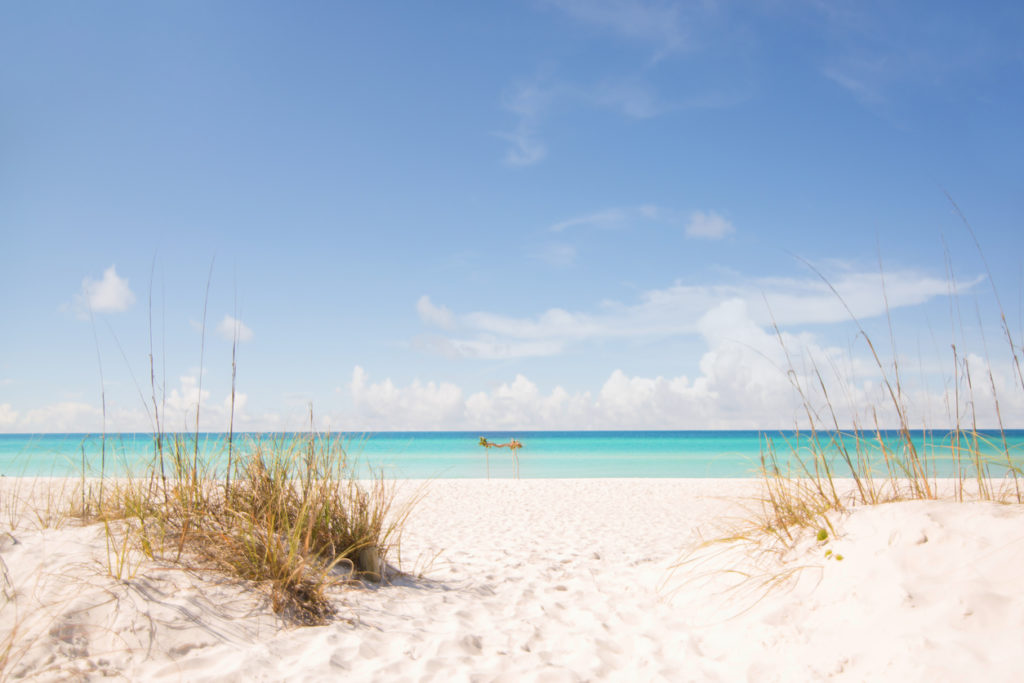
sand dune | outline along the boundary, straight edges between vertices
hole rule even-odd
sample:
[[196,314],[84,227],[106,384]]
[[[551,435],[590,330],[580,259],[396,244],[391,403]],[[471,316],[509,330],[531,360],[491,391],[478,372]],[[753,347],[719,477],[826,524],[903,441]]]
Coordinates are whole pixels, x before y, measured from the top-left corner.
[[[764,681],[822,680],[1019,681],[1024,660],[1018,648],[1024,628],[1024,508],[981,503],[912,502],[863,508],[836,520],[837,535],[821,543],[810,536],[787,553],[756,552],[744,545],[696,545],[741,511],[737,501],[758,491],[750,480],[592,480],[440,480],[431,482],[410,521],[402,545],[402,575],[386,586],[336,592],[340,618],[325,627],[289,627],[272,614],[265,598],[240,582],[157,564],[134,555],[122,582],[109,576],[107,543],[100,526],[37,529],[30,516],[0,542],[6,601],[0,613],[0,641],[10,645],[5,675],[43,680],[119,678],[134,680],[391,680],[575,680]],[[13,482],[7,479],[0,491],[11,502]]]

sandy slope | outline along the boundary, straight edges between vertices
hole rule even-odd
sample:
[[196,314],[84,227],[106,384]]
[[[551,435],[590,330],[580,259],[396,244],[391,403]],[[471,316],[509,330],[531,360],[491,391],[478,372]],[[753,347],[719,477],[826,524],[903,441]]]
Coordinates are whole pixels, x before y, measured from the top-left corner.
[[[337,592],[342,618],[323,628],[290,628],[278,623],[261,596],[237,583],[143,562],[132,580],[118,581],[107,575],[107,554],[101,527],[36,529],[30,518],[0,543],[9,600],[0,612],[0,640],[16,627],[7,673],[51,680],[113,676],[134,680],[335,680],[343,673],[347,680],[817,680],[1020,681],[1024,660],[1020,647],[1024,624],[1024,512],[1021,506],[919,502],[863,508],[836,524],[840,535],[821,544],[810,537],[784,556],[719,545],[696,550],[674,573],[668,568],[738,509],[736,499],[757,491],[755,482],[731,480],[557,480],[489,481],[442,480],[431,482],[409,525],[402,547],[403,568],[415,574],[382,588]],[[768,590],[763,581],[786,576],[793,580]],[[10,502],[12,481],[4,481],[0,493]],[[826,559],[829,548],[844,560]]]

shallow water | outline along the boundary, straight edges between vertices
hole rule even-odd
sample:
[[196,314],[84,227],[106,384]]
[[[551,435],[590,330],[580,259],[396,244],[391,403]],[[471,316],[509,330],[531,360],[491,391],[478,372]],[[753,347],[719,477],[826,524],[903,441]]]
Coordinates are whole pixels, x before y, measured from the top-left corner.
[[[474,478],[514,476],[512,457],[508,448],[483,449],[478,443],[481,436],[500,444],[514,437],[524,445],[518,454],[521,478],[724,478],[751,477],[759,471],[761,454],[773,443],[781,465],[796,468],[793,453],[808,454],[808,437],[787,431],[706,431],[385,432],[341,437],[344,447],[352,458],[396,478]],[[85,474],[140,472],[154,462],[155,442],[150,433],[105,436],[80,434],[0,434],[0,474],[7,476],[71,476]],[[1024,430],[1011,430],[1002,435],[995,431],[979,433],[981,454],[992,462],[990,476],[1005,475],[1007,450],[1017,467],[1024,467]],[[950,434],[938,432],[916,432],[913,436],[920,452],[932,455],[930,472],[940,476],[952,476]],[[226,434],[199,434],[199,458],[222,471],[226,461]],[[264,443],[306,438],[303,434],[235,434],[234,449],[246,449],[257,439]],[[836,435],[826,433],[817,435],[836,466],[837,477],[844,475],[840,449],[826,444]],[[859,440],[866,456],[881,465],[877,434],[869,434]],[[841,441],[856,458],[856,438],[844,436]],[[883,433],[883,442],[898,448],[898,433]],[[189,460],[194,451],[193,435],[182,436]]]

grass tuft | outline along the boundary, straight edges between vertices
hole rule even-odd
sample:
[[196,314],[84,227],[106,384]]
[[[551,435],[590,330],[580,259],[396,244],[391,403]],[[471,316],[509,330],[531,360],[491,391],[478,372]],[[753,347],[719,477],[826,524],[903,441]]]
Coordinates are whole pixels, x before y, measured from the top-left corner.
[[[951,372],[945,378],[949,428],[935,429],[911,416],[912,393],[904,383],[905,371],[895,354],[896,338],[890,315],[888,328],[894,358],[884,362],[874,341],[830,282],[808,263],[847,311],[872,360],[873,382],[883,397],[881,404],[861,405],[848,398],[847,418],[841,418],[838,400],[829,394],[826,376],[813,359],[806,359],[810,368],[801,374],[777,324],[774,329],[787,361],[786,374],[802,408],[804,428],[775,437],[764,435],[759,470],[763,493],[750,502],[742,518],[725,521],[712,538],[695,546],[674,565],[673,572],[685,566],[700,577],[701,566],[713,566],[711,574],[720,574],[722,553],[740,551],[738,564],[725,572],[740,577],[734,592],[752,590],[758,600],[762,589],[779,588],[803,571],[801,550],[837,539],[836,521],[856,506],[915,500],[949,499],[960,502],[978,500],[1012,504],[1024,504],[1024,455],[1007,435],[1002,406],[1010,403],[997,390],[1024,393],[1024,339],[1016,340],[996,295],[999,321],[1007,347],[1010,382],[997,384],[986,347],[983,358],[962,352],[955,341],[951,345]],[[996,429],[979,429],[980,403],[989,400]],[[832,363],[840,387],[854,386]],[[824,559],[842,561],[844,556],[827,548]],[[881,415],[888,414],[891,428],[883,428]]]
[[[389,579],[389,557],[399,549],[401,530],[415,501],[395,507],[395,486],[380,476],[361,481],[338,436],[312,433],[291,438],[255,439],[234,448],[230,476],[221,476],[198,453],[190,437],[165,439],[169,452],[158,455],[147,475],[88,489],[80,516],[106,525],[111,576],[130,579],[138,569],[139,554],[193,568],[212,569],[266,588],[273,611],[296,624],[320,625],[336,614],[327,592],[334,586],[362,581],[380,582]],[[160,462],[166,459],[170,475],[162,478]]]
[[[996,382],[986,355],[984,381],[998,429],[986,431],[978,428],[978,370],[958,348],[956,343],[951,344],[952,374],[944,379],[949,390],[949,429],[937,430],[912,419],[902,365],[897,358],[884,363],[875,344],[840,294],[822,274],[808,264],[845,308],[870,353],[877,374],[876,381],[895,420],[894,429],[883,429],[878,416],[884,406],[851,406],[852,424],[844,429],[821,369],[812,361],[808,378],[802,379],[776,325],[775,332],[789,362],[787,376],[799,398],[808,427],[798,432],[780,448],[772,438],[765,438],[759,472],[765,488],[760,513],[754,524],[759,530],[790,544],[809,531],[819,530],[835,536],[830,519],[854,506],[946,497],[959,501],[972,500],[1024,503],[1021,456],[1007,440]],[[1024,349],[1013,337],[1003,312],[999,318],[1008,346],[1010,365],[1019,377]],[[889,315],[890,342],[895,350],[895,332]],[[1010,390],[1024,390],[1024,382],[1014,383]],[[857,415],[867,415],[867,423],[860,422]],[[849,385],[839,376],[841,385]]]

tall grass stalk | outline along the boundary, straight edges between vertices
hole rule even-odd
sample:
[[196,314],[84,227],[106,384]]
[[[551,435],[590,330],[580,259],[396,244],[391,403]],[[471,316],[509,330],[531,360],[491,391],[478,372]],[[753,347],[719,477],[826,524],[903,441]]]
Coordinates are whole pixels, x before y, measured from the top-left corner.
[[[849,426],[843,426],[823,373],[812,359],[809,380],[802,380],[777,324],[774,329],[789,366],[787,375],[801,403],[807,428],[799,431],[780,449],[772,438],[764,438],[760,472],[766,488],[758,527],[785,541],[791,541],[804,529],[831,528],[830,513],[856,505],[939,497],[939,434],[925,423],[919,427],[912,423],[899,360],[895,357],[895,332],[889,315],[889,332],[894,354],[891,366],[884,363],[873,341],[838,291],[816,268],[807,264],[823,281],[846,310],[871,354],[891,414],[895,416],[895,430],[884,430],[877,406],[869,406],[870,425],[862,424],[854,405]],[[990,366],[985,371],[985,384],[992,397],[998,437],[988,438],[978,424],[976,370],[953,342],[952,347],[952,405],[949,410],[952,425],[945,437],[949,439],[949,459],[952,472],[952,497],[959,501],[974,499],[1024,503],[1020,454],[1014,454],[1007,438],[996,381]],[[1019,367],[1021,350],[1014,342],[1004,315],[999,313],[1014,367]],[[817,408],[805,381],[813,382],[823,407]],[[852,479],[852,489],[841,492],[837,479]],[[999,480],[992,475],[994,465],[1005,471]],[[920,444],[914,432],[921,432]]]
[[202,322],[200,341],[200,361],[197,382],[197,392],[195,426],[196,434],[194,445],[193,472],[197,471],[198,467],[199,438],[200,426],[200,412],[202,392],[202,383],[205,342],[206,323],[208,306],[209,292],[213,273],[214,261],[212,258],[205,289],[204,298]]
[[[327,593],[334,586],[361,581],[384,581],[396,570],[388,563],[393,553],[399,561],[401,531],[419,495],[397,505],[395,486],[376,473],[360,480],[357,464],[349,456],[341,436],[317,432],[311,405],[309,434],[303,436],[247,439],[240,445],[234,433],[236,363],[239,332],[236,324],[232,352],[232,396],[225,469],[218,466],[220,453],[200,453],[200,402],[195,407],[195,431],[167,434],[165,402],[158,402],[150,305],[150,384],[154,453],[147,470],[109,482],[103,450],[98,487],[87,486],[85,457],[83,451],[81,518],[103,523],[108,549],[108,574],[120,580],[131,579],[140,568],[141,555],[190,567],[212,569],[250,582],[267,590],[273,610],[295,623],[316,624],[328,620],[336,611]],[[213,263],[204,296],[199,383],[204,359],[206,315]],[[161,391],[165,400],[166,378]]]
[[106,413],[105,384],[98,336],[96,330],[95,319],[93,313],[91,304],[86,296],[86,303],[88,307],[89,318],[94,340],[100,381],[101,399],[101,423],[102,427],[101,436],[101,488],[106,469]]
[[154,448],[154,456],[160,477],[160,487],[164,494],[165,499],[167,498],[166,483],[166,473],[163,450],[163,426],[161,422],[162,411],[161,406],[157,404],[153,339],[152,304],[153,279],[156,262],[155,253],[151,266],[148,298],[148,324],[150,381],[152,406],[152,421]]

